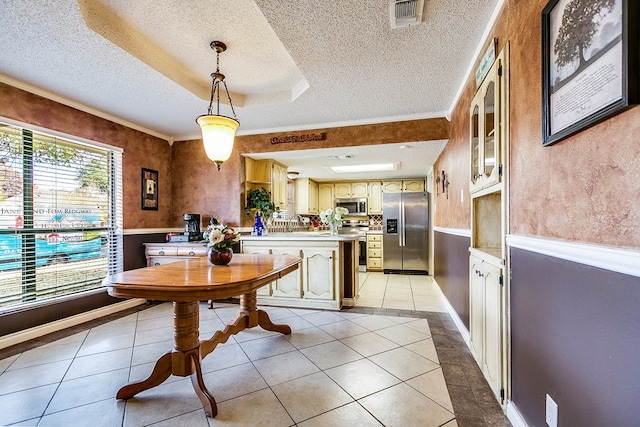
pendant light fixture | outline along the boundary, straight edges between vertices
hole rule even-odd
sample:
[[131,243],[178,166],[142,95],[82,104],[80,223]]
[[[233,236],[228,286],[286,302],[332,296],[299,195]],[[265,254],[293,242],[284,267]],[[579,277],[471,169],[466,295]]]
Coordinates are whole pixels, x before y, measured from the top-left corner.
[[[226,46],[223,42],[217,41],[211,41],[210,46],[216,53],[216,71],[211,74],[212,80],[211,96],[207,114],[199,116],[196,121],[201,128],[203,144],[205,149],[206,154],[214,163],[219,171],[221,164],[230,157],[233,148],[235,132],[239,126],[227,87],[224,76],[219,70],[219,55],[226,50]],[[223,85],[233,114],[233,118],[220,115],[220,85]],[[216,103],[216,111],[213,115],[214,96]]]

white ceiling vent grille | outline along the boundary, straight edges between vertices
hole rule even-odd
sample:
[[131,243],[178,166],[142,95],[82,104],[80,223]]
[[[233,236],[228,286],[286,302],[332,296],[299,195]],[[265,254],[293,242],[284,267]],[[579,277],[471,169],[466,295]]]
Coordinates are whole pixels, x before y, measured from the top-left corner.
[[416,25],[422,23],[422,18],[424,6],[424,0],[390,0],[390,20],[391,28],[395,28],[404,27],[412,25]]

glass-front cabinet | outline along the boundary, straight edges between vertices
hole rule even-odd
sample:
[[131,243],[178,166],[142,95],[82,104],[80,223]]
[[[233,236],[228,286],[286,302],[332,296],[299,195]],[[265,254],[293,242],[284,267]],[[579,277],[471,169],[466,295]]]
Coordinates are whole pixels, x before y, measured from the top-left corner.
[[503,138],[500,125],[500,86],[502,69],[500,61],[496,61],[478,90],[471,104],[470,132],[471,136],[471,177],[470,188],[471,192],[486,188],[499,182],[501,178],[501,155],[499,147]]

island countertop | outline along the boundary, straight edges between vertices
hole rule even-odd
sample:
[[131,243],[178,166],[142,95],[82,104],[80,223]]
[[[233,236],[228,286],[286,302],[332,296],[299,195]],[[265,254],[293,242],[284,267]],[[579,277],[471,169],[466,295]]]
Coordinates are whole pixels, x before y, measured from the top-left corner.
[[358,240],[365,234],[361,233],[341,233],[332,236],[329,231],[324,231],[312,232],[307,232],[270,233],[262,236],[245,235],[241,235],[240,238],[243,241],[351,241]]

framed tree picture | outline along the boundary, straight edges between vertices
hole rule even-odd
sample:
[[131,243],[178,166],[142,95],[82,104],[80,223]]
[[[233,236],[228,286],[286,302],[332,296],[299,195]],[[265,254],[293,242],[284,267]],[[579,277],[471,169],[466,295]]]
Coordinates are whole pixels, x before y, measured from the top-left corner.
[[142,168],[141,190],[142,194],[141,208],[144,210],[158,210],[158,171]]
[[542,12],[543,145],[551,145],[617,113],[640,101],[640,53],[638,47],[640,40],[640,3],[636,0],[550,0]]

